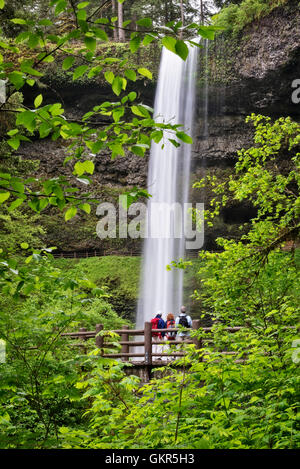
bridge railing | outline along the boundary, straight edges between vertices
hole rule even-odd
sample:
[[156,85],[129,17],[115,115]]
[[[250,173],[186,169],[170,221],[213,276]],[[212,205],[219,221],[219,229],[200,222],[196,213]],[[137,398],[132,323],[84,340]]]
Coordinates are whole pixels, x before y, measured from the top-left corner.
[[[88,339],[95,338],[96,347],[100,348],[102,357],[115,358],[120,358],[124,361],[129,361],[130,358],[136,359],[140,358],[142,363],[148,365],[155,364],[155,359],[163,359],[166,357],[178,357],[186,355],[184,351],[181,347],[174,347],[174,345],[190,344],[194,344],[197,350],[203,348],[203,340],[195,336],[188,337],[183,340],[177,339],[167,341],[163,339],[159,340],[153,338],[153,333],[160,332],[180,332],[180,328],[156,329],[152,329],[151,322],[144,322],[144,329],[139,329],[133,330],[125,325],[121,329],[110,331],[119,335],[120,339],[119,343],[121,347],[121,351],[106,352],[106,348],[111,348],[115,345],[109,339],[109,334],[106,335],[102,324],[97,324],[94,331],[89,331],[83,328],[76,332],[72,332],[61,334],[65,337],[81,339],[82,343],[78,346],[85,348],[84,344]],[[199,330],[201,321],[196,319],[192,321],[192,330]],[[162,352],[153,353],[153,345],[161,345]],[[225,329],[231,332],[237,332],[241,327],[229,327]],[[201,330],[208,333],[213,331],[211,327],[202,327]],[[164,346],[171,344],[167,352],[164,352]],[[135,340],[139,336],[143,336],[143,340]],[[232,354],[236,352],[222,352],[226,354]],[[130,340],[131,336],[135,339]]]

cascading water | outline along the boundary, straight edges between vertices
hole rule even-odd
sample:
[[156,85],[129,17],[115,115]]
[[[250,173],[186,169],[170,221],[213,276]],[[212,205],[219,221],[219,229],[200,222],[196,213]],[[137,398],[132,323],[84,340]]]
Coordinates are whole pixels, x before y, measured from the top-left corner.
[[[171,143],[165,134],[164,139],[164,149],[161,142],[152,144],[150,155],[148,178],[148,191],[152,196],[148,203],[148,236],[144,242],[144,249],[140,293],[136,323],[138,328],[143,326],[144,322],[150,320],[159,310],[166,315],[170,312],[176,315],[182,303],[183,291],[183,273],[181,269],[166,270],[166,266],[172,262],[184,257],[185,245],[184,232],[179,239],[172,232],[172,226],[183,225],[184,211],[181,211],[182,218],[177,218],[170,208],[175,202],[182,207],[188,200],[191,148],[191,144],[182,144],[177,148]],[[185,132],[191,134],[193,121],[195,88],[195,79],[198,47],[189,45],[189,55],[185,62],[173,53],[163,48],[155,100],[154,113],[156,121],[175,124],[181,124]],[[174,139],[173,135],[168,136]]]

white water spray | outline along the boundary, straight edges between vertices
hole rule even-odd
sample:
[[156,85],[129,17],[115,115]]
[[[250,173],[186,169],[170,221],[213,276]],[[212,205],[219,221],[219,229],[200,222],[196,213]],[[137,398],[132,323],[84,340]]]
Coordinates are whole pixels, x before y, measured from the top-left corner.
[[[176,314],[182,304],[183,292],[183,271],[179,269],[166,270],[167,265],[184,257],[185,245],[184,234],[181,238],[167,237],[162,236],[155,239],[150,233],[168,233],[176,215],[172,214],[168,209],[173,203],[179,203],[182,207],[188,200],[190,173],[191,145],[182,143],[178,149],[166,137],[175,138],[168,134],[164,138],[164,148],[162,149],[162,143],[153,143],[151,147],[148,176],[148,191],[152,196],[148,203],[148,216],[153,212],[154,204],[161,204],[160,216],[151,221],[150,229],[144,243],[143,261],[141,279],[140,295],[139,299],[136,324],[138,328],[143,327],[144,322],[149,320],[156,315],[157,311],[162,311],[165,316],[170,312]],[[194,110],[195,81],[198,47],[189,46],[189,55],[185,62],[173,53],[163,48],[155,100],[154,115],[157,121],[182,125],[185,132],[191,136]],[[184,222],[177,219],[179,224]]]

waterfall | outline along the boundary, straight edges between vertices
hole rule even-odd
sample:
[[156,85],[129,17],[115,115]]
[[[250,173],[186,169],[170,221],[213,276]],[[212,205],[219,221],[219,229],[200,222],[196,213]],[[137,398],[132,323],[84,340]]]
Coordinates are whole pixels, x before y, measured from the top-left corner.
[[[164,138],[162,149],[162,142],[152,144],[151,148],[148,175],[148,191],[152,196],[148,203],[147,209],[148,217],[148,236],[144,241],[143,260],[141,276],[140,291],[136,323],[138,328],[143,326],[144,321],[149,321],[160,310],[165,316],[171,311],[175,316],[183,302],[183,269],[166,270],[166,266],[170,263],[184,257],[185,249],[184,232],[180,238],[175,236],[171,226],[182,227],[185,215],[182,208],[184,203],[188,202],[191,151],[191,145],[182,143],[177,149],[168,139],[168,137],[175,139],[173,135],[167,134]],[[162,52],[154,109],[154,116],[157,122],[181,124],[185,132],[191,136],[194,110],[195,81],[198,47],[189,45],[189,55],[185,62],[175,54],[164,48]],[[180,214],[170,209],[175,204],[181,208]]]

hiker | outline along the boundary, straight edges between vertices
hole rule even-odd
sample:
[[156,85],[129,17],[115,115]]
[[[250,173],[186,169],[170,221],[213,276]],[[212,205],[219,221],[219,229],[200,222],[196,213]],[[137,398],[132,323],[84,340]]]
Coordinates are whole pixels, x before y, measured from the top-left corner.
[[[175,319],[173,314],[171,313],[167,314],[166,328],[169,329],[175,328]],[[177,332],[175,331],[167,331],[165,336],[166,340],[171,342],[176,339],[176,336]],[[174,344],[170,343],[171,344],[166,344],[164,347],[164,351],[167,352],[172,350],[173,348],[174,350]],[[170,357],[167,357],[168,360],[170,360],[172,356],[170,354]]]
[[[153,347],[153,351],[152,349],[153,354],[158,353],[162,353],[164,347],[160,344],[156,344],[156,342],[160,342],[164,339],[165,332],[152,332],[152,342],[154,342]],[[156,314],[155,318],[151,319],[152,329],[164,329],[166,326],[165,322],[162,318],[162,314],[159,310],[157,314]],[[160,357],[153,357],[159,360],[162,358]]]
[[[191,328],[192,326],[192,320],[190,316],[186,314],[186,310],[185,306],[182,306],[180,312],[179,316],[177,316],[175,323],[175,327],[179,327],[177,326],[180,325],[186,328]],[[178,339],[183,341],[189,338],[190,334],[191,333],[187,330],[183,331],[179,331],[178,334]]]

